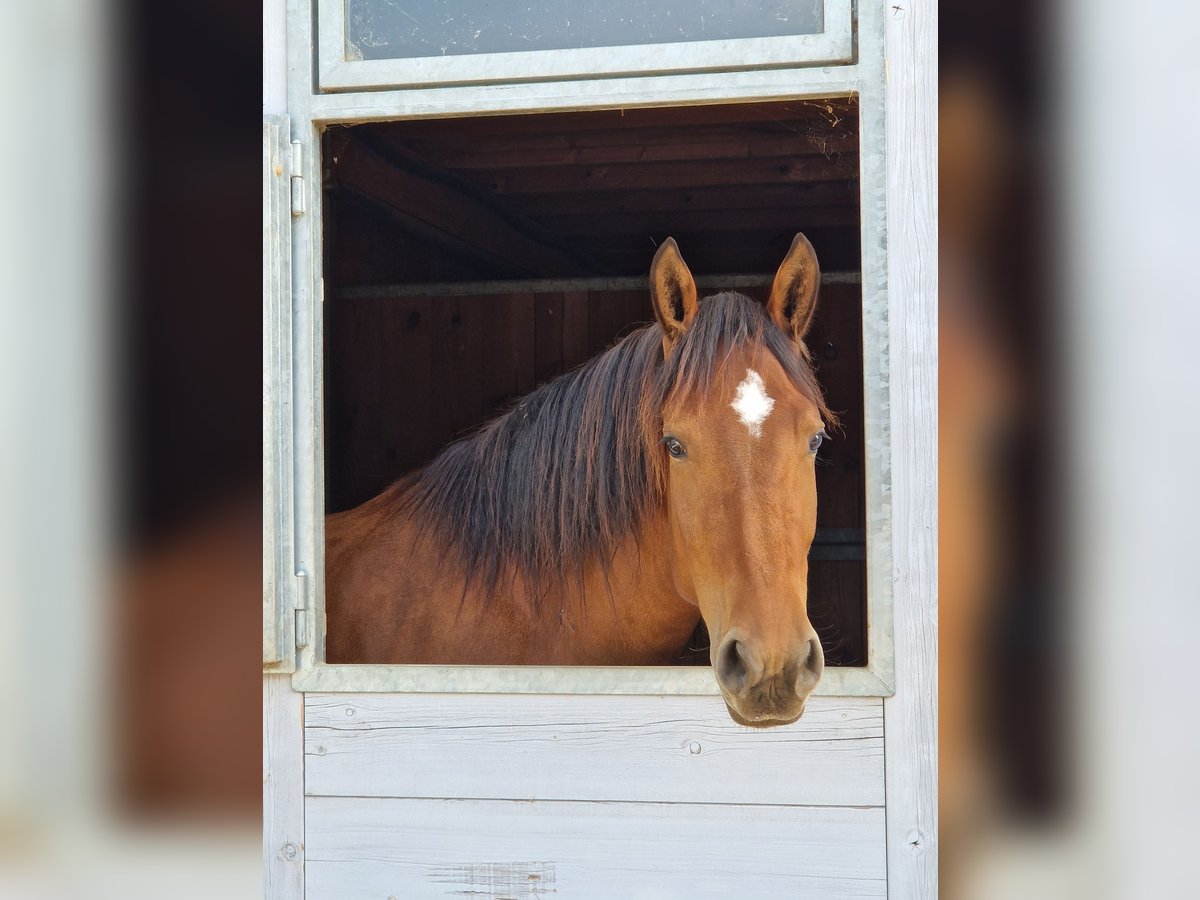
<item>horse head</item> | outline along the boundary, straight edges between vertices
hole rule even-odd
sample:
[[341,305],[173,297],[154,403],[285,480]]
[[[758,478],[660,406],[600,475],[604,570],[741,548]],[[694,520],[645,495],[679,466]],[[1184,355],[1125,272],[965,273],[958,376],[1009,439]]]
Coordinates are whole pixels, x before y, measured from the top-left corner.
[[[815,308],[820,273],[813,247],[798,234],[773,281],[761,334],[718,347],[703,346],[708,309],[696,324],[701,305],[714,305],[753,302],[738,294],[725,294],[698,300],[696,284],[673,239],[660,246],[651,266],[651,296],[662,334],[665,371],[671,380],[662,394],[661,447],[666,512],[671,539],[671,570],[678,594],[697,606],[711,636],[711,663],[732,718],[745,725],[770,726],[796,721],[823,672],[823,651],[807,612],[808,553],[815,534],[817,507],[815,465],[826,422],[803,342]],[[719,360],[698,377],[695,361],[705,358]]]

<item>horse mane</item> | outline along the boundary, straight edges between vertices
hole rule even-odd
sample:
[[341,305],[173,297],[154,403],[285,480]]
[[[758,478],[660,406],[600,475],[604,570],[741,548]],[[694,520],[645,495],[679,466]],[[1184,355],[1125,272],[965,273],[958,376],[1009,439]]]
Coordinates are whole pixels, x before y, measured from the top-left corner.
[[766,348],[780,363],[798,389],[817,405],[828,424],[834,424],[807,356],[769,318],[762,305],[741,294],[725,292],[701,300],[694,322],[663,360],[661,326],[654,324],[639,328],[575,370],[542,385],[507,412],[449,446],[426,467],[399,480],[380,497],[385,516],[407,515],[460,561],[467,581],[493,597],[504,579],[522,578],[533,602],[573,580],[581,586],[587,566],[598,563],[606,574],[621,540],[637,529],[647,514],[662,504],[665,489],[666,457],[661,445],[661,408],[672,399],[688,399],[707,388],[732,350],[749,345]]

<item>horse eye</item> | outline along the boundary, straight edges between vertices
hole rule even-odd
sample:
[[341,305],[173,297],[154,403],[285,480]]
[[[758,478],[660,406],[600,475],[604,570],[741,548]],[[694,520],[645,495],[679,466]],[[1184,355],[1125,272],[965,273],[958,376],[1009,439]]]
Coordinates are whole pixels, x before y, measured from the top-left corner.
[[672,458],[679,459],[686,457],[686,450],[680,441],[673,437],[668,436],[663,441]]
[[823,442],[825,436],[824,432],[819,432],[810,439],[809,448],[810,452],[815,454]]

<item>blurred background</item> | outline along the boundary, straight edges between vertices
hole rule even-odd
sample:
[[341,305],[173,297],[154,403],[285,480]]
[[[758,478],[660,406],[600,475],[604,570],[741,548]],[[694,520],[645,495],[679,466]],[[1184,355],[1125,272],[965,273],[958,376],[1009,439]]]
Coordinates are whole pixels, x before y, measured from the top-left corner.
[[5,186],[0,204],[0,723],[0,897],[252,897],[261,894],[260,617],[261,319],[257,101],[261,44],[257,7],[227,0],[198,4],[49,2],[0,6],[0,73],[13,94],[0,151]]
[[1182,3],[1018,2],[940,5],[939,579],[939,799],[942,890],[947,897],[1194,897],[1196,879],[1182,850],[1196,842],[1196,724],[1191,673],[1198,592],[1189,576],[1197,480],[1192,450],[1200,433],[1195,392],[1196,291],[1188,285],[1186,247],[1197,239],[1194,106],[1196,9]]
[[[47,2],[0,7],[0,76],[9,89],[0,165],[0,758],[0,896],[162,897],[256,896],[260,891],[259,468],[260,336],[257,131],[251,118],[261,40],[254,7],[225,0],[204,4]],[[1196,891],[1189,852],[1200,836],[1194,663],[1200,593],[1194,582],[1200,405],[1196,367],[1200,293],[1187,273],[1197,239],[1197,10],[1190,4],[1012,0],[1009,4],[947,3],[941,6],[940,204],[940,806],[945,897],[1192,897]]]

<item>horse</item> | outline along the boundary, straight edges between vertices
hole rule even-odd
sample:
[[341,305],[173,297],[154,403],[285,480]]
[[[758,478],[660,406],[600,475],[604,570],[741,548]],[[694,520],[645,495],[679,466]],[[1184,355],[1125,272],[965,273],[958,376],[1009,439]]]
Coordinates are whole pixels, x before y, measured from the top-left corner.
[[653,665],[673,662],[702,618],[711,636],[710,659],[724,701],[734,722],[760,728],[797,721],[825,666],[821,644],[807,614],[807,557],[816,529],[815,456],[834,417],[826,406],[803,341],[816,307],[820,275],[816,254],[803,234],[797,234],[773,280],[766,305],[730,291],[699,299],[696,284],[673,238],[660,245],[650,266],[650,297],[656,319],[576,369],[537,388],[511,409],[366,503],[326,518],[327,662],[364,664]]

